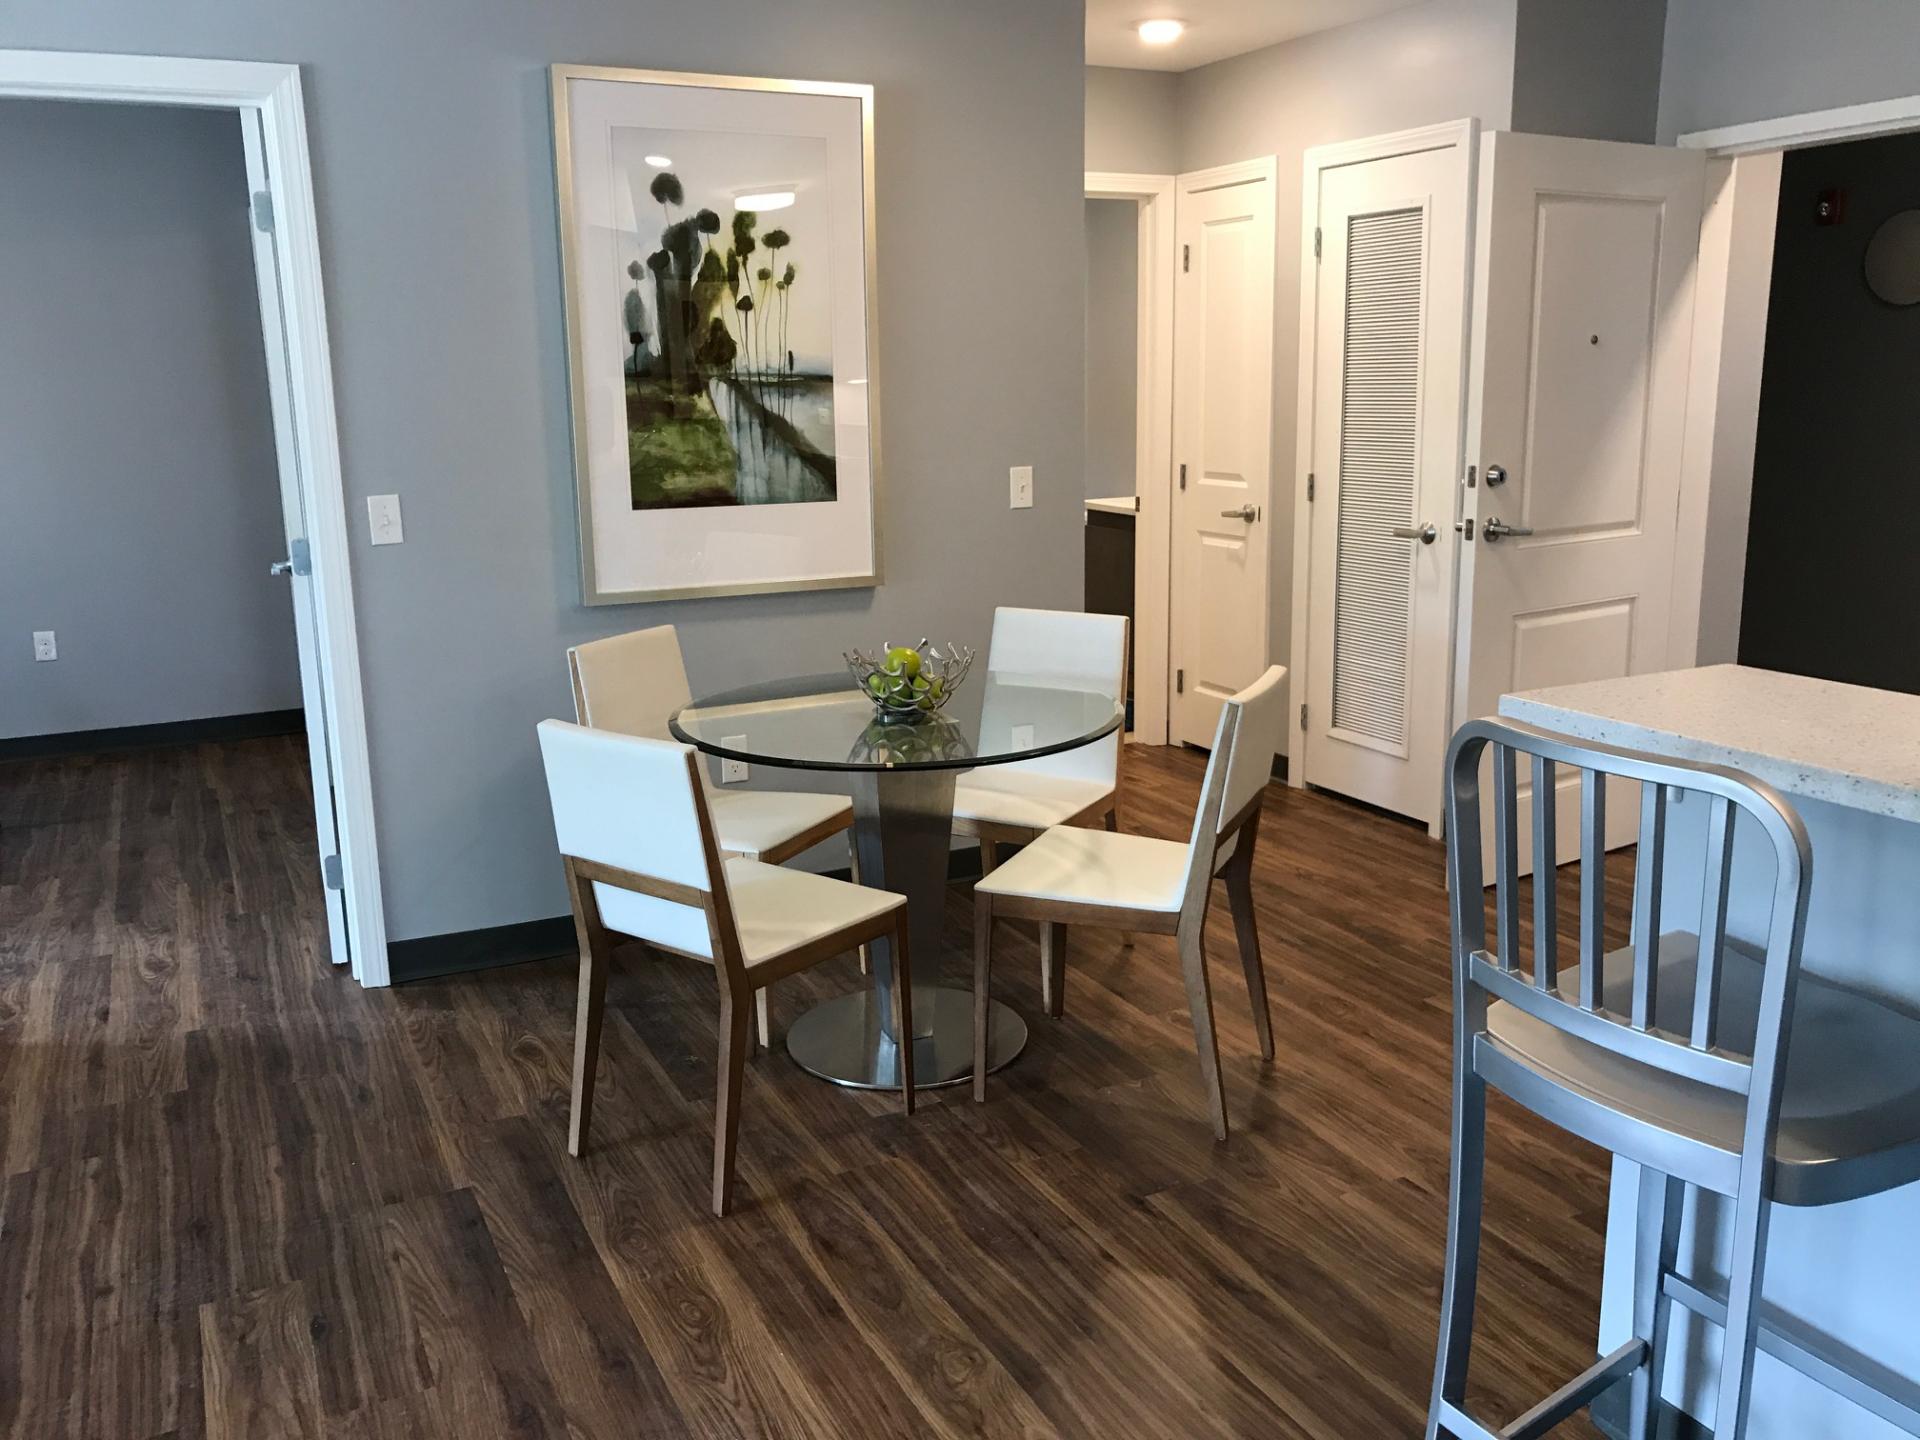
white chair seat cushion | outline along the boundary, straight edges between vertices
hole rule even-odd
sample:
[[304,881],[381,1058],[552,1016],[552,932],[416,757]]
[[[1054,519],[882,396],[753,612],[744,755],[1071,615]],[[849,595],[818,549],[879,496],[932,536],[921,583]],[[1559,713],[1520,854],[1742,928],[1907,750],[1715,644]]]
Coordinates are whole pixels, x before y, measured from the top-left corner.
[[1012,896],[1169,913],[1178,912],[1184,898],[1189,855],[1187,844],[1137,835],[1062,826],[1050,829],[978,882],[977,890],[999,896]]
[[964,774],[956,783],[953,812],[956,818],[1039,831],[1068,822],[1113,793],[1112,782],[1030,772],[1016,767],[987,767]]
[[842,817],[851,825],[851,800],[842,795],[763,791],[729,791],[709,790],[708,801],[719,847],[730,854],[756,858],[829,821]]
[[[775,959],[822,937],[902,907],[905,897],[801,870],[735,857],[723,861],[743,959],[748,968]],[[695,957],[712,959],[705,916],[700,910],[598,883],[595,888],[603,923],[615,933],[646,935]]]
[[[1820,1204],[1846,1196],[1848,1162],[1862,1161],[1920,1179],[1920,1070],[1912,1063],[1920,1051],[1920,1019],[1802,971],[1787,1049],[1787,1071],[1776,1149],[1776,1198],[1790,1204]],[[1740,1150],[1745,1097],[1666,1074],[1582,1041],[1499,1001],[1487,1011],[1490,1035],[1503,1051],[1575,1093],[1733,1155]],[[1757,1022],[1762,962],[1736,941],[1722,951],[1721,1045],[1744,1054],[1750,1050]],[[1685,1035],[1691,1026],[1698,941],[1694,934],[1678,932],[1662,936],[1655,1023],[1662,1030]],[[1618,1016],[1631,1013],[1632,950],[1626,947],[1607,957],[1604,1006]],[[1580,967],[1560,971],[1560,992],[1570,1000],[1579,994]]]

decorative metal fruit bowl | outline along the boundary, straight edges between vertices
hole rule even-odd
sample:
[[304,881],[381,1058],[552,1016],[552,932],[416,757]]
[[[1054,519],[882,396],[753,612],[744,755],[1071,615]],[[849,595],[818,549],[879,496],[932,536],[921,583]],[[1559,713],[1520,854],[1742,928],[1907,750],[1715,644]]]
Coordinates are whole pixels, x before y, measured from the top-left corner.
[[929,715],[943,708],[966,678],[976,653],[965,645],[932,646],[923,638],[917,647],[887,645],[877,657],[858,650],[843,653],[849,670],[882,717],[891,720],[910,720]]

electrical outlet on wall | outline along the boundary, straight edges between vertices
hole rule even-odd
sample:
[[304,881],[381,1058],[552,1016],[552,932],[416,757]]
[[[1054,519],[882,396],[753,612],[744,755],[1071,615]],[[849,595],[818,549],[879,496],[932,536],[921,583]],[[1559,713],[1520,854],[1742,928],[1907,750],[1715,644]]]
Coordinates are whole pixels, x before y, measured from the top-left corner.
[[1010,495],[1010,509],[1031,508],[1033,504],[1033,488],[1034,472],[1032,466],[1012,466],[1009,471]]
[[376,545],[403,544],[404,538],[399,496],[390,494],[367,496],[371,544]]
[[56,632],[50,631],[37,631],[32,633],[34,657],[37,662],[52,661],[57,660]]
[[[720,763],[720,784],[735,784],[747,781],[750,776],[750,765],[744,761],[722,756]],[[747,742],[747,737],[743,735],[722,737],[720,743],[723,747],[734,748],[744,748]]]

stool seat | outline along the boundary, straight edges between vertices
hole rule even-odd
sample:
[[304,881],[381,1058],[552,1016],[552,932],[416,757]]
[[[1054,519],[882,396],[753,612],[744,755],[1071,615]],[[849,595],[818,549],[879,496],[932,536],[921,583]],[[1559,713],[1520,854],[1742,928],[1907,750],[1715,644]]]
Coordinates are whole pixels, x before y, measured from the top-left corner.
[[[1786,1053],[1786,1080],[1775,1147],[1774,1201],[1799,1206],[1824,1205],[1875,1194],[1920,1178],[1920,1017],[1805,971],[1799,981]],[[1733,1164],[1741,1152],[1745,1097],[1651,1068],[1593,1045],[1498,1000],[1488,1008],[1486,1045],[1499,1058],[1525,1066],[1573,1099],[1640,1120],[1723,1154]],[[1759,1014],[1763,959],[1737,940],[1726,942],[1721,970],[1721,1045],[1740,1054],[1750,1054]],[[1699,937],[1672,931],[1661,936],[1654,1026],[1684,1036],[1692,1026]],[[1602,1005],[1617,1016],[1631,1014],[1632,949],[1624,948],[1607,956]],[[1577,1003],[1582,971],[1574,967],[1560,971],[1559,990],[1568,1003]]]

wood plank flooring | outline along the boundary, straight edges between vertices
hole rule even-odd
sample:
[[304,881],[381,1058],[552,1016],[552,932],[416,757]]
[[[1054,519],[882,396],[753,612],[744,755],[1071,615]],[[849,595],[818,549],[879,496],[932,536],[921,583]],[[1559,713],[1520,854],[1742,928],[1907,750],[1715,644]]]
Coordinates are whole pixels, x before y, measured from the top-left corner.
[[[564,1155],[574,967],[570,959],[369,993],[326,963],[300,740],[259,741],[0,766],[0,1434],[45,1439],[673,1436],[1381,1437],[1419,1434],[1429,1382],[1445,1209],[1449,1008],[1441,849],[1415,827],[1318,795],[1272,788],[1254,877],[1280,1056],[1260,1064],[1221,892],[1208,934],[1233,1140],[1211,1140],[1172,941],[1073,934],[1064,1020],[1041,1018],[1034,936],[1008,924],[997,943],[996,992],[1030,1019],[1033,1043],[976,1107],[963,1088],[927,1093],[920,1114],[805,1077],[777,1047],[749,1065],[736,1216],[717,1222],[705,1212],[717,1034],[711,972],[629,949],[613,977],[591,1154]],[[1475,1382],[1490,1412],[1514,1414],[1593,1357],[1606,1175],[1603,1158],[1496,1103]],[[1128,750],[1122,828],[1184,839],[1204,760],[1188,752]],[[851,957],[774,988],[776,1031],[816,999],[860,983]],[[967,984],[968,893],[953,888],[945,976]]]

